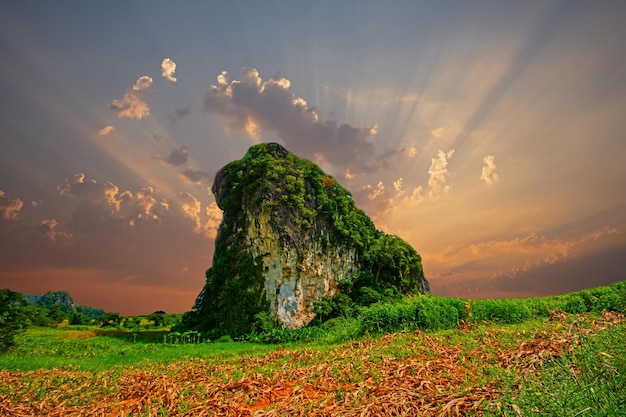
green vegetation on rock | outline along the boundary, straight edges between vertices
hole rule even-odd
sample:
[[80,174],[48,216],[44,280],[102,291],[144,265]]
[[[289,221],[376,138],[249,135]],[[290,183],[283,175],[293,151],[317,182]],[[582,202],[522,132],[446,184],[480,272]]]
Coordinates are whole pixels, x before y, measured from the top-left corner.
[[[193,311],[186,314],[183,320],[184,327],[224,334],[239,335],[251,331],[257,313],[268,312],[278,325],[298,327],[309,322],[314,315],[314,303],[329,297],[347,297],[356,305],[385,298],[385,294],[398,294],[426,292],[430,289],[423,275],[420,255],[405,241],[377,230],[368,216],[356,206],[350,193],[312,162],[301,159],[274,142],[252,146],[242,159],[229,163],[217,173],[213,187],[218,206],[223,210],[223,219],[218,233],[212,268],[207,271],[205,285],[196,302]],[[338,296],[342,288],[347,289],[360,278],[368,283]],[[337,315],[335,310],[328,316]]]

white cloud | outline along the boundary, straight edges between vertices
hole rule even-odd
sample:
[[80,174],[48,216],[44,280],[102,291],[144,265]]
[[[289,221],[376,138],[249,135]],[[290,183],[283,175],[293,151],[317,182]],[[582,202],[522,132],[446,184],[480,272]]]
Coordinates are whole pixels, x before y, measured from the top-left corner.
[[402,193],[404,192],[402,189],[403,178],[401,177],[397,179],[399,180],[394,181],[393,186],[394,184],[394,188],[398,193]]
[[152,78],[144,75],[138,78],[134,85],[130,88],[126,90],[122,99],[115,99],[109,104],[109,108],[120,117],[131,118],[139,120],[149,115],[150,113],[150,107],[148,101],[147,103],[146,95],[153,83]]
[[484,165],[482,169],[482,173],[481,174],[480,179],[486,183],[486,184],[491,185],[495,183],[499,180],[499,176],[496,171],[495,157],[490,155],[483,157]]
[[429,175],[428,185],[429,189],[429,195],[432,199],[448,193],[452,185],[446,184],[448,174],[447,166],[449,160],[455,152],[454,148],[446,153],[440,150],[439,150],[436,158],[432,158],[430,167],[428,171]]
[[177,82],[177,78],[173,77],[176,70],[176,63],[172,60],[169,58],[164,58],[161,64],[162,71],[161,73],[163,78],[164,78],[171,82]]
[[366,191],[367,191],[367,198],[371,200],[373,200],[381,196],[385,193],[385,189],[384,185],[382,181],[379,181],[376,187],[373,187],[373,186],[369,184],[361,188]]
[[0,190],[0,207],[1,219],[5,220],[9,220],[13,221],[18,219],[19,213],[23,206],[23,202],[19,198],[13,199],[9,198],[3,190]]
[[220,224],[222,220],[223,214],[215,202],[211,202],[205,209],[208,219],[204,227],[204,231],[206,236],[210,238],[216,238],[218,229]]
[[98,131],[98,135],[101,136],[107,136],[115,132],[116,130],[114,126],[108,125]]
[[329,164],[339,168],[338,172],[348,172],[352,175],[367,172],[371,172],[384,165],[395,154],[383,155],[377,154],[376,146],[371,140],[379,131],[375,124],[368,127],[354,127],[348,124],[339,124],[333,119],[323,121],[318,114],[317,109],[290,91],[291,82],[278,72],[269,80],[264,82],[255,68],[245,68],[242,73],[241,80],[229,81],[227,71],[222,71],[217,77],[217,84],[212,85],[204,97],[204,113],[209,114],[217,114],[226,119],[231,127],[247,131],[254,139],[262,133],[274,132],[290,151],[313,160],[320,156]]

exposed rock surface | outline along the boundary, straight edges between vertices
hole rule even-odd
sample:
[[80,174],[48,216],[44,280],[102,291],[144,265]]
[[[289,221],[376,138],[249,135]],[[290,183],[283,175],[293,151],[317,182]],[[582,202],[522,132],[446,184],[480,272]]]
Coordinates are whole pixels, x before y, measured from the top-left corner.
[[429,291],[428,283],[424,278],[419,254],[402,239],[377,231],[370,219],[355,206],[350,193],[313,163],[299,158],[278,144],[271,143],[252,146],[242,159],[228,164],[217,173],[213,187],[217,203],[224,213],[217,237],[213,265],[207,272],[207,281],[193,308],[195,325],[204,328],[221,328],[236,332],[249,330],[255,314],[265,311],[284,328],[298,328],[308,323],[315,316],[312,303],[337,292],[339,282],[353,279],[360,273],[369,272],[384,286],[394,286],[402,291]]

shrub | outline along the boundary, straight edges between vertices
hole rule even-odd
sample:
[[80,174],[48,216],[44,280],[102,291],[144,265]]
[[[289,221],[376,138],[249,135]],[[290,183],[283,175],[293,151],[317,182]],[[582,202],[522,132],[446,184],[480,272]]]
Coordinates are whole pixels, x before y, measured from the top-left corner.
[[476,300],[472,306],[471,310],[472,316],[474,321],[485,321],[504,324],[514,324],[524,322],[532,317],[532,311],[529,305],[528,301],[520,299],[494,299],[492,300]]
[[0,290],[0,352],[6,352],[15,345],[14,337],[25,328],[27,323],[25,318],[21,309],[26,303],[22,294],[6,289]]
[[562,308],[564,312],[572,314],[578,314],[585,313],[587,310],[584,300],[581,296],[577,295],[571,295],[564,297],[565,301]]

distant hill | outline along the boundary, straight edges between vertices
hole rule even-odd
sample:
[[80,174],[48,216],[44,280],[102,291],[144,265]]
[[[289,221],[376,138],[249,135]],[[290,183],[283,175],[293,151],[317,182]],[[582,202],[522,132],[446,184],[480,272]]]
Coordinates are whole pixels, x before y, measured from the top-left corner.
[[62,290],[60,291],[50,291],[41,295],[30,295],[24,294],[24,297],[27,303],[33,305],[49,309],[55,305],[59,305],[59,309],[66,315],[71,315],[75,313],[81,313],[92,319],[96,319],[105,314],[104,310],[76,304],[72,298],[68,291]]

